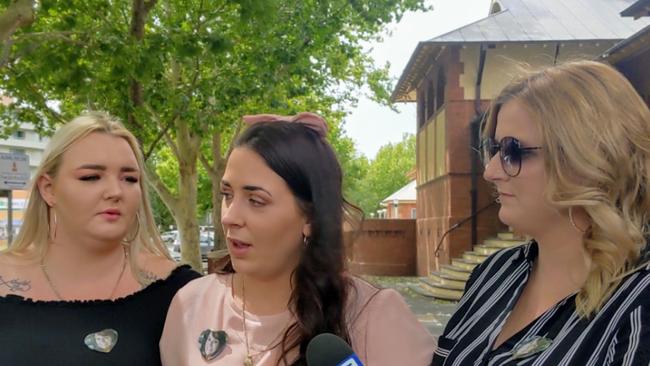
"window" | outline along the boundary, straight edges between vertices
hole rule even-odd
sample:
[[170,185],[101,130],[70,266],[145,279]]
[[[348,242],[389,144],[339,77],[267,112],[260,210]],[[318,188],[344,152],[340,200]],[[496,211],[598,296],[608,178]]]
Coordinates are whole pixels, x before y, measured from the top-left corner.
[[26,150],[25,149],[17,148],[10,148],[9,151],[10,153],[15,154],[26,154]]
[[435,111],[434,109],[435,107],[434,90],[433,83],[429,80],[427,80],[426,102],[426,116],[427,122],[433,115]]
[[440,109],[443,104],[444,104],[445,100],[445,96],[446,78],[445,74],[444,69],[440,68],[438,72],[436,86],[436,110]]
[[12,138],[17,139],[24,140],[25,138],[25,131],[17,130],[19,131],[15,131],[12,135]]
[[425,93],[418,93],[417,98],[417,124],[418,130],[426,123],[425,112],[425,101],[426,95],[423,94]]
[[412,208],[411,210],[411,214],[410,215],[412,219],[416,219],[417,217],[416,208]]

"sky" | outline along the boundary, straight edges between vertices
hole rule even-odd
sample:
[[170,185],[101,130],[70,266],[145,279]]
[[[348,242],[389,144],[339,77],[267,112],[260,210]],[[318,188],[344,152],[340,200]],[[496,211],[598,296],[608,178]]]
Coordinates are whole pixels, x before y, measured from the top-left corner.
[[[381,42],[371,44],[366,46],[377,65],[384,65],[386,61],[390,63],[390,75],[396,84],[417,45],[418,42],[428,40],[458,28],[487,16],[491,0],[428,0],[424,3],[433,7],[433,11],[423,12],[411,12],[404,15],[398,24],[392,24],[387,27],[388,35],[384,36]],[[345,119],[345,134],[354,140],[358,151],[372,160],[381,146],[401,141],[404,133],[415,133],[416,117],[416,110],[415,103],[402,103],[396,104],[399,113],[393,112],[390,108],[382,106],[366,98],[361,97],[356,108],[349,109],[351,113]]]

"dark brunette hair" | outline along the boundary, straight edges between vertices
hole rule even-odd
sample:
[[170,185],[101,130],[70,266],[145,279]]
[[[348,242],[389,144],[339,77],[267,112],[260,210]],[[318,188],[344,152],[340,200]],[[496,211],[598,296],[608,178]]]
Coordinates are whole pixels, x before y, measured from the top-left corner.
[[236,141],[235,148],[248,148],[260,155],[269,167],[286,182],[311,225],[311,236],[307,240],[298,265],[293,272],[291,297],[288,305],[297,320],[285,333],[281,343],[282,351],[280,360],[287,364],[287,355],[293,349],[299,346],[299,355],[291,366],[306,365],[306,349],[310,340],[318,334],[326,332],[336,334],[350,344],[345,313],[350,280],[344,273],[344,260],[343,227],[344,211],[358,210],[344,200],[342,193],[342,171],[335,154],[329,143],[315,131],[301,123],[291,122],[261,122],[251,126]]

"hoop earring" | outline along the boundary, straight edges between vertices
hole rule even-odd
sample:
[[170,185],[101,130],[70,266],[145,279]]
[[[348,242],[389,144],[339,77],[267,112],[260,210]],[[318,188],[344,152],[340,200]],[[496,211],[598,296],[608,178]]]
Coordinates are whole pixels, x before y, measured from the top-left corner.
[[303,235],[303,245],[306,249],[309,246],[310,242],[310,238],[307,236]]
[[573,227],[579,232],[583,234],[584,234],[588,231],[586,230],[584,230],[577,226],[574,220],[573,215],[572,208],[574,207],[570,207],[568,213],[570,222]]
[[124,238],[123,242],[129,244],[133,242],[137,237],[139,232],[140,227],[140,223],[139,214],[136,213],[136,227],[135,234],[131,237],[133,238],[126,239],[128,238]]
[[52,226],[48,217],[48,235],[51,241],[55,240],[57,232],[57,227],[58,225],[56,213],[53,208],[50,207],[49,212],[52,218],[53,222]]

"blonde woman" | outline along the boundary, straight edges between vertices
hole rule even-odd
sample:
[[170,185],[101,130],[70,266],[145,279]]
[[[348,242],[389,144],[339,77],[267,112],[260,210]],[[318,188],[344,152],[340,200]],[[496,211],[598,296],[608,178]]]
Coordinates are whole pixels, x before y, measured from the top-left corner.
[[52,138],[35,175],[22,228],[12,246],[0,254],[0,330],[0,365],[160,365],[158,345],[169,303],[178,289],[199,275],[187,267],[176,267],[162,243],[155,227],[147,196],[142,155],[136,139],[121,123],[106,114],[92,113],[77,118],[60,128]]
[[525,245],[496,253],[472,272],[459,306],[439,340],[432,365],[648,365],[650,361],[650,266],[647,241],[650,200],[650,111],[627,80],[612,67],[591,61],[578,61],[531,73],[509,84],[492,103],[484,130],[483,156],[485,165],[484,178],[494,184],[501,204],[498,218],[518,232],[530,235],[533,239]]

